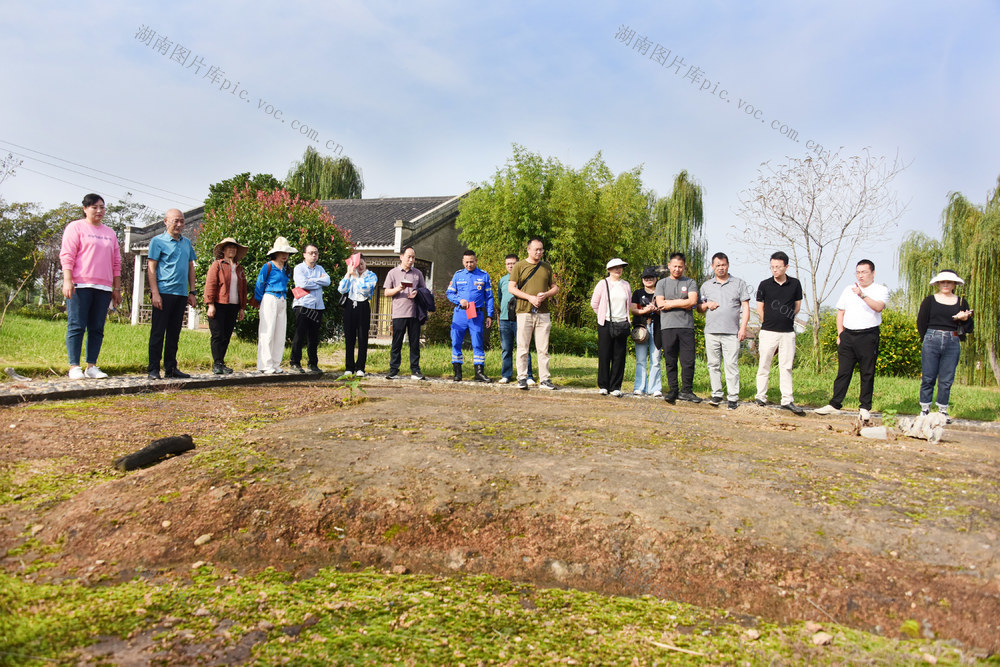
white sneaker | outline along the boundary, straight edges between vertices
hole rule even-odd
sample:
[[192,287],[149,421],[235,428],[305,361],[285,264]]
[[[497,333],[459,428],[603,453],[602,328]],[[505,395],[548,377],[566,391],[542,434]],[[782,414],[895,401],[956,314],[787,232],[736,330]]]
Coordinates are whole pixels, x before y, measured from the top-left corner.
[[284,372],[284,371],[281,367],[277,367],[273,369],[273,373],[278,374],[280,374]]
[[862,408],[859,411],[860,419],[864,422],[870,421],[871,415],[869,410]]
[[355,372],[355,376],[359,378],[365,377],[365,372],[360,370]]
[[608,395],[608,390],[604,388],[600,388],[602,389],[599,389],[599,394],[602,395]]
[[77,366],[72,366],[69,371],[69,379],[77,380],[85,378],[85,374],[81,367]]
[[527,384],[528,386],[532,386],[536,384],[535,380],[530,378],[527,379]]
[[498,384],[505,384],[510,382],[510,378],[502,377],[498,380]]
[[108,374],[107,374],[100,370],[100,368],[95,365],[87,368],[84,374],[86,378],[93,379],[103,379],[108,378]]
[[259,372],[263,374],[274,374],[275,372],[273,368],[263,368],[265,369],[260,369]]
[[633,395],[636,396],[641,396],[643,395],[643,391],[636,389],[638,390],[634,390]]
[[610,392],[610,395],[617,398],[617,397],[621,397],[622,393],[620,390],[614,390]]
[[653,397],[656,398],[661,398],[662,396],[662,392],[660,391],[656,391],[653,393]]
[[813,412],[820,415],[836,415],[841,413],[841,411],[829,404],[828,404],[820,408],[815,409]]
[[353,376],[353,373],[350,371],[346,371],[340,376],[342,380],[344,378],[349,378]]

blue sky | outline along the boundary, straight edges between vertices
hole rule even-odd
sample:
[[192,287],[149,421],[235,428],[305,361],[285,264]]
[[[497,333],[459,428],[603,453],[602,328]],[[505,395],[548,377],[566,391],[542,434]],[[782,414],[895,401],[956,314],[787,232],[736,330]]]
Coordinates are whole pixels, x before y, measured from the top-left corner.
[[[1000,175],[1000,46],[1000,3],[993,1],[921,2],[636,2],[630,3],[290,2],[259,7],[240,2],[177,2],[152,5],[131,2],[17,3],[1,0],[6,62],[0,70],[0,150],[19,152],[25,167],[0,186],[0,196],[9,201],[78,202],[90,190],[116,201],[131,189],[136,199],[159,209],[193,207],[206,197],[208,185],[241,172],[268,172],[282,178],[310,140],[291,127],[309,126],[320,149],[339,146],[364,170],[366,197],[457,194],[488,178],[510,157],[512,142],[578,167],[599,151],[615,173],[643,165],[643,181],[662,195],[669,191],[674,175],[685,168],[705,189],[706,226],[711,249],[729,252],[735,273],[753,282],[767,276],[766,266],[730,239],[740,192],[752,183],[761,162],[805,156],[807,140],[850,154],[864,148],[911,163],[894,184],[907,208],[893,240],[869,249],[881,281],[897,285],[894,256],[897,239],[912,228],[936,235],[949,191],[959,191],[981,203]],[[680,76],[614,38],[623,25],[685,60]],[[171,43],[166,56],[135,37],[143,26]],[[200,73],[169,58],[178,44],[203,63]],[[729,103],[699,88],[706,79],[728,91]],[[770,128],[774,119],[797,131],[798,143]],[[692,65],[702,70],[697,84],[682,77]],[[205,75],[211,66],[224,72],[214,85]],[[756,119],[737,108],[747,103],[760,110]],[[86,172],[71,173],[39,160]],[[77,168],[39,152],[86,166]]]

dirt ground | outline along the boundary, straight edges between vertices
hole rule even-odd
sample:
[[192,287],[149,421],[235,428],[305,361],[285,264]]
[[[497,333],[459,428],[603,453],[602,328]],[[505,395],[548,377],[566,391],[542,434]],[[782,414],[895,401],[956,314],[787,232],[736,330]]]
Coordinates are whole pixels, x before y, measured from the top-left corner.
[[[9,571],[21,570],[37,559],[57,564],[30,577],[122,580],[207,561],[249,573],[270,565],[306,575],[322,566],[376,567],[399,572],[489,573],[518,580],[629,595],[648,594],[726,609],[752,619],[830,621],[900,637],[902,623],[915,619],[926,637],[952,638],[985,654],[1000,652],[1000,462],[997,431],[948,430],[940,445],[907,439],[887,443],[852,436],[848,418],[796,417],[790,413],[744,405],[735,411],[649,399],[599,397],[596,392],[520,390],[507,386],[374,380],[364,381],[363,402],[351,401],[344,385],[330,381],[273,386],[187,391],[0,408],[0,472],[11,479],[14,500],[0,507],[0,548],[16,550],[2,561]],[[117,474],[110,462],[158,437],[192,433],[197,450],[141,471]]]

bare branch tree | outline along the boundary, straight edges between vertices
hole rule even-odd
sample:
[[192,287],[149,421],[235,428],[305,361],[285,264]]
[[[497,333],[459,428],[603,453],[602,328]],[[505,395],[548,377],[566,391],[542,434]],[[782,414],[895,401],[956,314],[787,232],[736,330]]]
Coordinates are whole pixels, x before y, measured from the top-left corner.
[[762,163],[755,182],[740,194],[739,216],[745,224],[735,227],[738,239],[766,256],[777,250],[787,251],[800,280],[810,288],[804,299],[806,312],[810,315],[814,350],[819,351],[820,309],[848,267],[857,260],[855,252],[861,244],[885,239],[904,210],[890,184],[906,166],[897,155],[891,163],[885,156],[874,156],[867,147],[860,154],[842,158],[839,151],[802,158],[788,158],[785,164],[774,166],[769,162]]

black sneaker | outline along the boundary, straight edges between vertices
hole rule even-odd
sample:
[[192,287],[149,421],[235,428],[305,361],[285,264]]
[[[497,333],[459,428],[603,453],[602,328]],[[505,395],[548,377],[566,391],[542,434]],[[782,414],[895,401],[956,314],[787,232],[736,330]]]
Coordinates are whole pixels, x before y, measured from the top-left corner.
[[711,406],[715,407],[719,407],[719,406],[722,402],[722,397],[714,396],[712,396],[708,401]]
[[179,370],[176,368],[165,372],[164,376],[168,378],[181,379],[187,379],[191,377],[190,375]]
[[221,375],[225,373],[223,364],[214,364],[212,369],[212,373],[217,375]]
[[677,400],[679,395],[676,390],[670,390],[664,394],[664,400],[671,405],[675,404]]
[[394,371],[390,371],[390,372],[386,377],[387,380],[395,380],[399,378],[398,373],[399,372]]
[[765,407],[767,406],[767,402],[758,398],[754,400],[754,402],[757,406],[761,407]]
[[738,408],[739,402],[737,401],[727,401],[727,406],[729,410],[735,410]]
[[423,374],[418,371],[419,372],[413,373],[410,376],[412,380],[424,381],[428,381],[428,380]]
[[522,390],[528,390],[528,384],[527,379],[520,379],[516,382],[518,382],[518,388]]
[[678,395],[679,400],[694,403],[699,403],[703,400],[692,392],[680,392]]
[[147,376],[149,380],[161,380],[160,370],[153,370],[148,372]]
[[547,390],[556,390],[559,388],[550,381],[552,380],[545,380],[539,384],[540,387]]
[[323,372],[316,364],[309,364],[308,367],[308,371],[311,373],[320,375],[324,373]]
[[805,415],[805,410],[793,402],[789,402],[789,403],[781,405],[781,409],[790,411],[794,414],[799,415]]
[[290,364],[290,369],[292,372],[301,373],[305,373],[305,370],[298,364]]
[[223,364],[222,369],[224,374],[230,374],[235,373],[233,369]]

